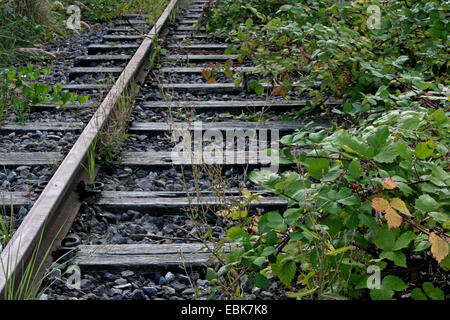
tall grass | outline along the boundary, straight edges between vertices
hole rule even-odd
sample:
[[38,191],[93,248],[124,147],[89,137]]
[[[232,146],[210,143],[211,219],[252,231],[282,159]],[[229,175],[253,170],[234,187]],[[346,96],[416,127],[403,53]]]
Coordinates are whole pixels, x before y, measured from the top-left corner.
[[31,47],[37,43],[53,39],[57,34],[64,35],[65,28],[63,28],[64,23],[67,18],[65,12],[61,13],[52,10],[48,0],[11,0],[7,1],[0,1],[0,66],[17,65],[24,60],[29,60],[31,54],[20,50],[20,48]]
[[35,23],[39,24],[44,25],[48,23],[51,17],[49,1],[47,0],[11,0],[7,2],[7,6],[12,9],[15,13],[19,14],[33,20]]
[[37,24],[34,19],[21,14],[15,11],[14,8],[0,1],[0,66],[5,66],[13,62],[23,58],[27,55],[17,50],[18,48],[30,46],[37,40],[39,35],[43,33],[45,28],[41,25]]
[[51,276],[55,269],[64,267],[70,263],[75,257],[66,259],[67,256],[73,252],[69,251],[55,261],[50,268],[46,268],[46,264],[50,255],[55,241],[59,235],[62,229],[62,225],[47,248],[42,247],[44,232],[45,232],[44,228],[41,233],[39,241],[36,246],[29,261],[23,270],[21,274],[17,274],[9,269],[11,261],[10,259],[14,259],[14,253],[12,252],[8,255],[8,259],[5,266],[0,259],[0,275],[3,276],[9,275],[4,290],[3,295],[0,299],[9,300],[38,300],[45,292],[54,281],[44,288],[42,286],[45,280]]
[[169,1],[167,0],[80,0],[79,2],[83,3],[86,7],[84,11],[82,8],[82,16],[90,20],[99,21],[110,21],[113,19],[120,18],[121,15],[125,13],[134,13],[148,15],[150,21],[154,23],[163,11],[164,11],[165,7]]
[[13,203],[12,194],[10,194],[10,204],[9,223],[7,218],[6,217],[7,215],[7,211],[4,205],[1,209],[0,214],[0,251],[1,253],[3,247],[8,243],[12,236],[14,229],[13,231],[14,225],[14,216]]

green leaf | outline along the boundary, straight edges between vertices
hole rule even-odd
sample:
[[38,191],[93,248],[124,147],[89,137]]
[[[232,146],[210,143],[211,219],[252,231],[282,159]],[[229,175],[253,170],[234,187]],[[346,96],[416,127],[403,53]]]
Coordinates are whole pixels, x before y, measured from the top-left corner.
[[422,194],[415,202],[415,206],[416,208],[425,212],[429,212],[437,210],[439,208],[439,204],[432,197],[427,194]]
[[443,109],[438,109],[433,113],[432,118],[437,124],[442,124],[445,120],[445,113]]
[[316,158],[307,158],[306,161],[308,173],[315,179],[320,180],[323,176],[323,175],[327,173],[329,168],[329,161],[328,159]]
[[411,293],[411,298],[415,300],[427,300],[427,298],[423,292],[420,288],[414,288]]
[[238,227],[232,227],[227,233],[227,237],[232,241],[236,241],[247,235],[247,234],[242,228]]
[[206,280],[211,281],[218,278],[217,274],[214,269],[213,269],[209,267],[208,266],[206,276]]
[[375,218],[370,215],[366,214],[359,214],[358,217],[361,223],[368,227],[368,228],[372,230],[376,230],[378,227]]
[[442,187],[446,186],[450,186],[450,174],[449,174],[446,172],[440,167],[436,165],[433,165],[432,170],[432,177],[431,181],[435,184]]
[[387,126],[383,126],[379,128],[375,134],[376,135],[374,135],[367,138],[367,142],[374,148],[375,152],[379,151],[381,146],[383,146],[386,142],[386,141],[389,136],[389,129]]
[[395,265],[404,267],[408,266],[406,264],[406,257],[404,253],[400,251],[384,251],[380,254],[380,258],[386,258],[394,262]]
[[361,157],[372,157],[374,153],[373,147],[370,147],[365,143],[355,138],[350,136],[348,132],[344,130],[340,130],[335,133],[335,139],[338,144],[341,145],[344,151],[355,154]]
[[291,208],[287,210],[286,210],[283,215],[286,223],[290,226],[294,224],[301,216],[300,211],[300,209],[296,208]]
[[447,257],[442,260],[439,265],[440,265],[440,266],[443,270],[448,272],[449,270],[450,272],[450,254],[448,255],[447,256]]
[[395,67],[400,68],[402,68],[402,66],[401,66],[404,62],[408,60],[409,58],[408,56],[402,55],[397,58],[397,60],[392,63]]
[[373,301],[374,300],[392,300],[393,294],[394,296],[394,292],[393,290],[385,289],[373,289],[370,291],[370,295]]
[[257,257],[257,258],[253,260],[253,264],[259,267],[261,267],[265,264],[266,260],[266,257]]
[[268,222],[267,215],[264,215],[259,219],[258,224],[258,228],[259,232],[264,233],[268,232],[272,229],[268,226]]
[[269,280],[263,275],[259,273],[257,273],[255,277],[255,286],[263,290],[267,290],[269,285]]
[[282,216],[277,212],[273,211],[266,214],[267,218],[267,225],[272,228],[279,229],[283,229],[284,225]]
[[338,199],[337,201],[342,204],[348,206],[360,206],[361,202],[360,198],[354,195],[352,195],[352,196],[341,199]]
[[442,290],[433,286],[434,285],[430,282],[427,282],[423,283],[422,287],[425,292],[427,296],[434,300],[445,300],[444,294]]
[[398,277],[394,275],[387,275],[382,281],[382,288],[384,289],[397,291],[401,291],[406,289],[407,287],[403,280],[402,280]]
[[360,163],[358,160],[354,159],[353,159],[350,164],[348,168],[350,175],[353,179],[358,180],[360,177],[362,173]]
[[326,135],[326,131],[324,130],[322,130],[316,133],[310,133],[308,137],[310,141],[314,143],[318,143],[322,141],[325,137]]
[[223,266],[218,270],[217,274],[219,277],[225,274],[233,267],[234,263],[232,264],[228,264]]
[[412,155],[407,144],[400,142],[398,142],[397,145],[397,150],[400,157],[406,160],[411,161],[412,161]]
[[274,247],[265,247],[262,252],[261,255],[265,257],[271,255],[276,251]]
[[442,224],[444,224],[448,221],[450,221],[450,215],[447,214],[442,212],[429,212],[428,215],[429,216],[433,217],[436,221]]
[[395,144],[388,144],[381,148],[380,152],[373,158],[376,162],[385,163],[392,163],[398,155],[397,145]]
[[264,88],[261,84],[257,84],[255,88],[255,92],[257,95],[261,95],[264,94]]
[[379,232],[377,240],[374,241],[375,245],[379,248],[385,251],[389,251],[393,249],[395,244],[395,237],[394,233],[386,228],[385,228]]
[[278,276],[281,282],[285,285],[289,287],[290,287],[290,283],[294,278],[296,270],[296,265],[295,261],[291,260],[285,261],[287,260],[283,260],[282,263],[281,267],[279,271]]
[[[251,266],[258,257],[253,255],[247,255],[243,255],[241,261],[242,265],[247,266]],[[249,252],[245,253],[247,254]]]
[[393,250],[395,251],[398,250],[408,247],[409,243],[416,238],[416,236],[413,232],[409,231],[407,231],[400,236],[395,243]]
[[417,145],[414,153],[418,159],[425,159],[429,157],[433,154],[434,150],[434,143],[430,140],[426,142],[419,142]]
[[243,248],[239,247],[235,247],[230,253],[228,256],[229,263],[230,262],[235,262],[239,261],[241,257],[244,253],[245,252]]
[[337,179],[340,175],[341,173],[341,169],[338,167],[340,166],[336,166],[332,168],[326,173],[327,174],[323,177],[322,181],[328,182],[329,181],[333,181]]
[[272,230],[268,232],[266,236],[266,241],[267,245],[272,246],[274,246],[277,242],[277,235],[275,231]]

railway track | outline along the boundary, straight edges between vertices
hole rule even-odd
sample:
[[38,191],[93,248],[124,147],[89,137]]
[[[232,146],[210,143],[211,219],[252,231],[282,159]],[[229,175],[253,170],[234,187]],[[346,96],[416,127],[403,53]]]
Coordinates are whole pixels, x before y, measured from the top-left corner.
[[[33,190],[16,190],[11,193],[3,192],[3,207],[31,208],[1,255],[0,291],[2,298],[11,287],[18,286],[30,260],[46,258],[45,266],[49,266],[54,258],[72,249],[73,263],[81,269],[83,280],[79,289],[70,290],[60,279],[53,287],[50,295],[92,299],[108,299],[191,298],[196,295],[190,288],[193,280],[201,284],[200,298],[211,294],[211,288],[199,275],[214,255],[204,247],[224,239],[227,227],[214,213],[240,201],[242,188],[259,191],[248,179],[248,170],[268,165],[267,160],[250,158],[246,152],[256,138],[248,133],[266,134],[265,147],[277,148],[279,135],[301,128],[307,122],[274,120],[251,122],[244,119],[264,111],[276,120],[280,113],[300,109],[308,102],[296,96],[289,101],[255,95],[244,84],[237,87],[219,72],[215,83],[208,83],[201,73],[213,63],[233,61],[235,70],[251,73],[254,69],[249,62],[238,62],[237,55],[225,55],[226,43],[194,25],[200,17],[207,1],[197,0],[179,13],[175,22],[169,26],[169,19],[181,5],[178,0],[172,0],[151,30],[144,36],[149,26],[143,16],[127,15],[110,30],[102,43],[88,46],[88,55],[76,58],[65,90],[85,92],[97,97],[108,91],[86,126],[83,122],[40,122],[21,126],[10,124],[0,127],[2,135],[44,132],[46,137],[69,135],[67,147],[61,152],[0,153],[0,164],[7,168],[6,175],[20,176],[28,170],[36,176],[44,169],[46,179],[33,183]],[[118,111],[123,104],[132,105],[131,120],[120,153],[121,162],[106,166],[97,166],[97,180],[103,187],[101,191],[85,189],[89,180],[88,159],[98,136],[118,124]],[[192,134],[193,138],[231,137],[224,152],[199,155],[205,149],[182,145],[190,151],[174,157],[173,148]],[[249,214],[286,207],[286,201],[269,195],[259,203],[250,203]],[[151,70],[148,66],[158,39],[163,39],[161,57]],[[68,106],[81,112],[97,106],[95,100],[86,106]],[[236,136],[242,131],[250,135],[241,141]],[[56,106],[40,105],[37,109],[53,110]],[[35,268],[34,273],[42,275],[44,268]],[[236,120],[235,116],[242,114],[244,120]],[[269,93],[272,87],[267,84],[264,89]],[[208,232],[211,238],[201,237]],[[238,151],[239,143],[245,148]]]

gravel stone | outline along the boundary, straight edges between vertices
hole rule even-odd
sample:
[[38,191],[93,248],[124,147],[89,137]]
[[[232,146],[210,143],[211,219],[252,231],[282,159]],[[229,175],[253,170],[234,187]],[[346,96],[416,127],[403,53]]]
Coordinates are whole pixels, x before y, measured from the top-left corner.
[[175,294],[176,292],[177,291],[173,288],[168,286],[162,286],[162,289],[163,293],[167,296],[171,296]]
[[126,278],[130,277],[134,275],[134,272],[129,270],[124,270],[126,271],[121,272],[121,276],[125,278]]
[[205,287],[209,285],[209,281],[207,280],[198,279],[197,281],[197,285],[201,287]]
[[147,296],[151,297],[155,296],[158,292],[158,291],[155,287],[151,286],[147,287],[143,287],[142,289]]
[[144,290],[139,289],[135,289],[131,294],[131,299],[134,300],[146,300],[147,298],[143,291]]
[[128,281],[127,280],[123,278],[118,278],[120,279],[117,279],[113,282],[118,285],[123,285],[128,283]]
[[181,294],[184,295],[193,295],[194,293],[194,289],[190,288],[185,289]]
[[165,281],[166,279],[167,283],[169,283],[175,280],[175,275],[173,273],[169,272],[165,275]]
[[171,283],[170,286],[176,290],[178,292],[180,292],[186,289],[187,286],[184,284],[177,281],[175,281]]
[[165,277],[160,277],[158,283],[160,284],[158,285],[163,285],[167,284],[167,279],[166,281]]
[[89,287],[90,287],[92,283],[91,280],[87,279],[82,279],[80,282],[80,288],[83,290],[89,289]]
[[102,285],[98,286],[94,291],[93,289],[93,293],[97,296],[101,296],[105,293],[106,289],[105,285]]
[[115,281],[117,278],[117,276],[111,273],[107,272],[103,275],[103,279],[107,281]]

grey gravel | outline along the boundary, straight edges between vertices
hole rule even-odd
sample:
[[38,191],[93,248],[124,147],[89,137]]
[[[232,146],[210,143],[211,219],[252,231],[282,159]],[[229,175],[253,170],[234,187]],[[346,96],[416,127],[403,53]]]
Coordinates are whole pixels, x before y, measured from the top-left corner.
[[164,277],[167,282],[168,283],[169,283],[175,280],[175,275],[173,273],[169,272],[164,276],[166,277]]

